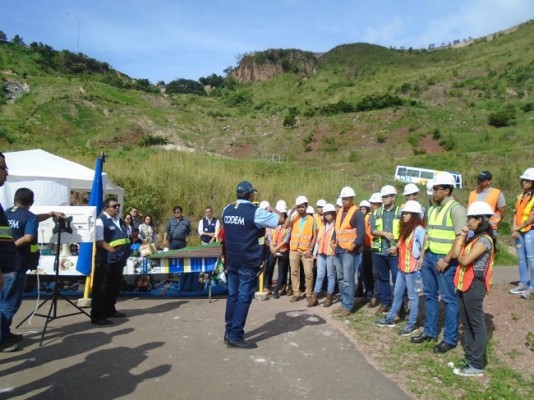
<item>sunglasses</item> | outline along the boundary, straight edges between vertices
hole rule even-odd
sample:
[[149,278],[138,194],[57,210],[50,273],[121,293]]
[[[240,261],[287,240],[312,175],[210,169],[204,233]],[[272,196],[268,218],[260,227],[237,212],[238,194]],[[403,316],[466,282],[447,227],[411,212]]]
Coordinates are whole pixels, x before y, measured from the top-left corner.
[[121,205],[119,204],[113,204],[115,205],[110,205],[109,208],[113,208],[117,209],[120,208]]

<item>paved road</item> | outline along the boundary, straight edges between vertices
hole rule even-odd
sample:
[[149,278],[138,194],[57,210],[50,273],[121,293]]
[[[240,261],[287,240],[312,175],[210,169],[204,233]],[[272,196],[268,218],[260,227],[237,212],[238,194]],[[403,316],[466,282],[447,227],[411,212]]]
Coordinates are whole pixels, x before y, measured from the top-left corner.
[[[211,304],[205,299],[150,299],[128,298],[121,301],[119,309],[128,313],[128,318],[119,320],[111,327],[95,327],[84,314],[53,320],[47,329],[44,345],[39,347],[40,334],[45,318],[33,316],[32,325],[25,324],[18,330],[24,333],[24,350],[12,353],[0,353],[0,399],[127,399],[336,399],[404,399],[409,398],[398,387],[369,365],[348,339],[329,322],[330,314],[322,306],[307,310],[304,303],[290,303],[286,298],[253,303],[247,327],[247,338],[258,343],[259,348],[254,350],[226,349],[222,340],[225,299],[216,299]],[[36,299],[26,299],[16,319],[16,324],[30,313],[36,303]],[[63,300],[59,300],[58,316],[76,310]]]
[[[85,314],[56,319],[48,326],[43,347],[39,347],[40,334],[44,325],[44,318],[34,316],[30,326],[27,322],[18,330],[24,334],[24,350],[14,353],[0,353],[0,399],[134,399],[322,399],[407,399],[408,395],[372,367],[332,322],[329,310],[319,307],[307,309],[304,302],[291,304],[286,298],[253,303],[247,326],[247,338],[258,343],[259,348],[254,350],[227,349],[222,342],[225,299],[216,299],[210,304],[207,299],[137,298],[122,298],[119,308],[129,315],[111,327],[102,328],[90,324]],[[494,283],[510,282],[517,279],[517,268],[495,268]],[[14,323],[18,324],[36,305],[36,299],[25,299]],[[76,310],[63,300],[59,300],[57,316],[61,316]],[[47,312],[50,306],[46,305],[41,309]]]

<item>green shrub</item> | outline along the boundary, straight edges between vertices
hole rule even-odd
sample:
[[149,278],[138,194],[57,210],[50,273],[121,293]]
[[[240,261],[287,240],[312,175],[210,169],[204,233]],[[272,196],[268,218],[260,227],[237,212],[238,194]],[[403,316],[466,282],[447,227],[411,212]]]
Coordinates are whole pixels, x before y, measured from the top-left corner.
[[488,119],[488,125],[496,127],[504,127],[509,126],[515,124],[515,120],[516,114],[515,107],[512,105],[507,105],[507,106],[498,111],[489,114]]
[[165,145],[170,143],[168,139],[160,136],[156,136],[148,134],[149,135],[144,135],[141,139],[139,143],[139,145],[145,147],[149,147],[161,145]]
[[432,132],[432,136],[434,140],[440,140],[442,136],[441,137],[441,133],[439,129],[440,128],[435,128]]
[[455,149],[456,145],[456,142],[453,137],[451,134],[447,135],[443,138],[439,142],[443,149],[447,151],[451,151]]
[[285,116],[283,120],[283,126],[287,128],[292,128],[296,125],[297,119],[296,120],[296,115],[292,114],[289,114]]
[[376,134],[376,138],[378,143],[385,143],[388,137],[388,132],[384,131],[381,131]]

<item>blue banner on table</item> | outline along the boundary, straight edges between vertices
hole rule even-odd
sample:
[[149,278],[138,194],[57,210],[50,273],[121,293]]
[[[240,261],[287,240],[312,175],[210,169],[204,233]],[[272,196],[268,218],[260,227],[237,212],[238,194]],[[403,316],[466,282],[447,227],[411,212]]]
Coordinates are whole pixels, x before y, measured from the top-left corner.
[[[97,158],[95,168],[95,173],[88,204],[88,206],[95,206],[97,217],[100,215],[103,205],[103,182],[102,173],[105,157],[104,152]],[[93,254],[93,243],[81,243],[80,246],[76,270],[87,276],[91,274]]]

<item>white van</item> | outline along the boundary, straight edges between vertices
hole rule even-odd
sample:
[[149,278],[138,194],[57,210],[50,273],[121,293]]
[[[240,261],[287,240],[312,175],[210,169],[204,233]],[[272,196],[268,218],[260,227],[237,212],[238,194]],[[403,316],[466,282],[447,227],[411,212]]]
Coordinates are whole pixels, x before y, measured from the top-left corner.
[[[435,175],[441,171],[431,169],[407,166],[397,166],[395,171],[395,175],[394,179],[401,182],[408,183],[413,183],[419,185],[425,185],[428,180],[433,179]],[[453,175],[455,179],[456,183],[455,187],[461,189],[463,186],[463,181],[462,176],[460,173],[452,171],[446,171]]]

